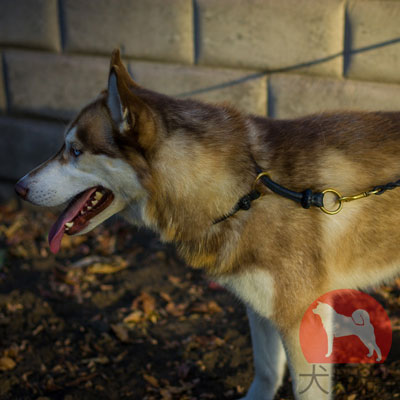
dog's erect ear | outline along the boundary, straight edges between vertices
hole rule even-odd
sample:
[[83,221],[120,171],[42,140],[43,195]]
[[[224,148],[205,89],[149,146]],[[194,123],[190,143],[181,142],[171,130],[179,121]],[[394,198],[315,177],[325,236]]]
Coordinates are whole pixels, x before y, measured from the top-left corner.
[[121,132],[126,130],[130,127],[132,128],[137,121],[137,119],[143,115],[148,113],[149,108],[145,102],[137,95],[133,93],[132,86],[129,88],[129,82],[126,81],[124,71],[115,64],[110,71],[108,82],[107,99],[107,105],[109,109],[111,117]]
[[110,69],[115,65],[121,66],[122,65],[122,61],[120,55],[120,50],[117,48],[113,50],[111,57],[110,65]]
[[119,49],[115,49],[112,54],[110,64],[110,73],[114,66],[118,67],[120,78],[123,79],[128,88],[139,87],[139,86],[132,78],[122,62]]
[[111,117],[118,127],[122,128],[120,127],[127,115],[127,110],[123,105],[119,94],[117,81],[117,77],[114,69],[112,69],[109,76],[108,84],[107,103],[110,113]]
[[[110,64],[110,70],[108,84],[107,103],[112,119],[119,128],[120,131],[124,131],[128,129],[130,125],[135,123],[135,114],[142,110],[144,106],[143,102],[136,96],[132,93],[132,89],[140,87],[133,81],[121,60],[119,48],[113,51]],[[131,109],[135,107],[135,111]]]
[[141,98],[139,93],[142,89],[135,83],[122,63],[118,50],[114,50],[112,57],[108,82],[107,99],[107,104],[111,117],[120,133],[124,133],[128,132],[134,127],[137,134],[137,139],[140,145],[144,148],[150,147],[155,137],[153,115],[151,108],[146,101]]

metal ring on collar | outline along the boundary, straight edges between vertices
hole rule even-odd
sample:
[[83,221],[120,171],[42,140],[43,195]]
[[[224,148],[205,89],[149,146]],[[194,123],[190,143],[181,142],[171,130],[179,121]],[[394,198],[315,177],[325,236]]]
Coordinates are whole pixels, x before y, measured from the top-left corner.
[[[252,189],[253,190],[257,189],[256,188],[256,186],[258,182],[261,178],[261,177],[266,176],[271,179],[270,174],[267,172],[262,172],[258,174],[253,184]],[[261,197],[263,194],[264,193],[261,193]]]
[[332,215],[334,215],[338,213],[342,210],[343,206],[342,200],[342,196],[339,192],[334,189],[330,188],[329,188],[322,191],[323,195],[325,196],[326,193],[332,193],[336,195],[337,196],[337,200],[339,204],[337,209],[333,210],[329,210],[324,206],[320,207],[321,211],[322,211],[327,214]]

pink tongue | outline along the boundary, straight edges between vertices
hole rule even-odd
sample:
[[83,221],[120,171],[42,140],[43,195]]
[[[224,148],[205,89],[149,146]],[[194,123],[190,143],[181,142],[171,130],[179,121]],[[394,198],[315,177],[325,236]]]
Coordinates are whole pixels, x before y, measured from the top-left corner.
[[51,252],[55,254],[59,251],[61,243],[62,238],[64,233],[64,228],[65,224],[69,222],[77,216],[79,212],[90,197],[96,190],[96,186],[76,196],[64,211],[59,217],[52,227],[49,233],[48,238],[49,243]]

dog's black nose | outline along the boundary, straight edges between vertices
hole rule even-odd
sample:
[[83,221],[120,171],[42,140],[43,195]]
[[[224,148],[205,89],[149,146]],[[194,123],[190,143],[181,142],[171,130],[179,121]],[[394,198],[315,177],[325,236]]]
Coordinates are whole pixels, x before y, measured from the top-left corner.
[[15,188],[16,193],[23,199],[25,200],[29,191],[29,189],[23,184],[22,180],[21,180],[17,182],[14,188]]

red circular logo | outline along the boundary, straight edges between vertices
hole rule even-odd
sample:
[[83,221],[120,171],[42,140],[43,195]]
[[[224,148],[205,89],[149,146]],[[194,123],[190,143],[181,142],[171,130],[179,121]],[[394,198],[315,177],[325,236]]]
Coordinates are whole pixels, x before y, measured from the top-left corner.
[[330,291],[317,299],[309,306],[303,317],[300,329],[300,342],[304,356],[309,363],[383,363],[387,357],[392,343],[392,332],[390,320],[384,308],[372,297],[365,293],[350,289]]

